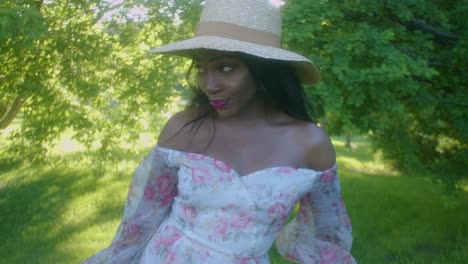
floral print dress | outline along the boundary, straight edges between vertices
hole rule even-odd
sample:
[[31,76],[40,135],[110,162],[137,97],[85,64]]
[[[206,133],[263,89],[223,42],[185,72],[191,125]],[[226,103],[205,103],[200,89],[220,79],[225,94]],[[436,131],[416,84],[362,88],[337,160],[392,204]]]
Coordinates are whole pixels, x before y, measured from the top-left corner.
[[[199,264],[203,263],[224,264],[266,264],[270,263],[267,253],[275,240],[279,252],[288,259],[300,263],[318,264],[347,263],[356,263],[349,252],[352,242],[350,221],[342,200],[335,166],[325,171],[319,171],[286,167],[276,167],[264,169],[242,176],[221,161],[204,155],[179,151],[156,146],[138,168],[133,178],[129,191],[123,218],[111,245],[90,258],[85,263]],[[295,218],[286,224],[289,215],[299,201],[300,206]]]

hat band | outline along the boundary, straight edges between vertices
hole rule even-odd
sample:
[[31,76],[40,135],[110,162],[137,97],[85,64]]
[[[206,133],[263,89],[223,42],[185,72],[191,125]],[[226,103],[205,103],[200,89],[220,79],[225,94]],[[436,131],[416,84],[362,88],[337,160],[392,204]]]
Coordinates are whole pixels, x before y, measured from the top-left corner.
[[258,30],[250,28],[228,23],[215,21],[205,21],[199,23],[195,32],[195,36],[199,36],[203,35],[223,37],[250,43],[274,47],[277,48],[281,48],[281,37],[273,33]]

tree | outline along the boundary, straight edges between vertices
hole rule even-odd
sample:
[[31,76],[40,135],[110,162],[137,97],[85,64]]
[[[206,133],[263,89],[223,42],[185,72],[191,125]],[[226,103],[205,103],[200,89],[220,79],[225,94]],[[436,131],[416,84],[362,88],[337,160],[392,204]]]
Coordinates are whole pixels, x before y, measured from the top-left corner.
[[[21,129],[12,134],[10,150],[16,157],[35,159],[46,157],[48,150],[64,131],[71,130],[75,139],[89,147],[96,145],[103,154],[108,153],[122,140],[133,142],[150,117],[163,112],[170,98],[174,96],[176,87],[184,77],[183,70],[175,58],[157,57],[148,53],[150,46],[159,45],[187,35],[194,19],[193,14],[200,5],[200,1],[126,1],[115,5],[108,1],[86,0],[53,1],[35,0],[25,0],[19,1],[7,0],[0,3],[0,111],[0,130],[8,126],[18,113],[22,114]],[[138,7],[146,15],[133,19],[128,11]],[[110,10],[114,12],[113,17],[103,20]],[[177,23],[185,19],[188,23]]]
[[404,171],[414,171],[429,170],[442,172],[442,179],[452,186],[467,176],[463,171],[468,161],[467,128],[468,101],[466,64],[467,60],[467,29],[462,15],[468,11],[468,3],[464,1],[385,0],[381,1],[362,0],[350,1],[327,0],[317,1],[288,0],[283,8],[285,41],[288,46],[305,54],[315,61],[321,68],[323,79],[320,85],[309,90],[311,97],[325,103],[321,112],[326,113],[327,129],[337,135],[354,128],[363,133],[369,133],[376,149],[381,149],[384,155],[395,167]]

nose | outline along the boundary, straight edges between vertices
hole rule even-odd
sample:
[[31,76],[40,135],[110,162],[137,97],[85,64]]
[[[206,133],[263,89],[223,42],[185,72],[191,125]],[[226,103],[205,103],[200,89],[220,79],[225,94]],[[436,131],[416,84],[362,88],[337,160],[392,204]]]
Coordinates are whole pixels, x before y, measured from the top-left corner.
[[207,72],[205,77],[204,78],[204,87],[207,93],[215,94],[216,93],[220,91],[221,89],[220,83],[217,74],[211,72]]

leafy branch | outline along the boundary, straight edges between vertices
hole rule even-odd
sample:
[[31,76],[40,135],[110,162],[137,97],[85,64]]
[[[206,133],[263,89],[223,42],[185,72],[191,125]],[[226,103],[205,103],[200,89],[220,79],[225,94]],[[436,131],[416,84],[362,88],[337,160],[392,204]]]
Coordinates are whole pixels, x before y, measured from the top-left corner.
[[14,119],[17,115],[22,105],[26,100],[26,98],[18,97],[17,96],[10,108],[8,110],[8,106],[6,103],[0,104],[0,130],[2,130],[9,126],[10,124]]

